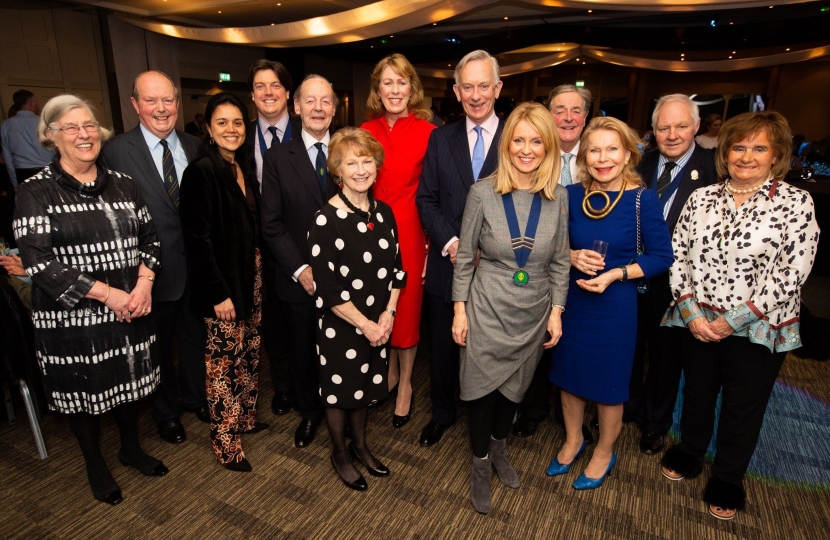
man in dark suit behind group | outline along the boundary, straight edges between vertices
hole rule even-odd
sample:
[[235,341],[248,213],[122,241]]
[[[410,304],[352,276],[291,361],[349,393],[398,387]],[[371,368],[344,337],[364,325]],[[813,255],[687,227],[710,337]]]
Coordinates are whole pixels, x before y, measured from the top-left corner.
[[[638,347],[631,382],[629,402],[625,404],[626,413],[636,421],[641,431],[640,450],[647,454],[655,454],[663,450],[665,434],[670,430],[681,373],[680,329],[660,326],[661,321],[672,299],[668,272],[651,279],[649,291],[639,297]],[[695,144],[694,139],[700,123],[698,106],[685,94],[673,94],[659,98],[652,116],[652,122],[658,149],[646,154],[638,166],[638,171],[649,189],[656,189],[663,206],[663,214],[671,234],[687,200],[695,189],[715,183],[717,177],[712,153]]]
[[[152,398],[154,419],[162,439],[171,443],[182,443],[187,436],[179,419],[183,408],[194,412],[202,422],[209,422],[206,399],[204,350],[207,337],[204,323],[192,315],[189,308],[189,290],[182,232],[178,208],[179,182],[188,164],[199,152],[201,140],[175,129],[180,102],[178,91],[170,78],[162,72],[148,71],[136,77],[131,101],[139,117],[139,124],[133,129],[112,139],[103,148],[103,161],[107,168],[132,176],[149,209],[161,244],[161,268],[154,281],[152,310],[157,326],[161,383]],[[178,342],[178,385],[181,390],[181,403],[178,395],[172,350],[175,337]]]
[[452,339],[453,304],[451,298],[453,271],[464,208],[468,191],[476,181],[493,173],[497,165],[499,140],[503,124],[493,109],[502,87],[497,60],[482,49],[466,55],[456,66],[454,91],[465,112],[465,119],[434,130],[430,136],[416,199],[421,220],[430,239],[425,287],[430,314],[431,346],[431,385],[432,417],[421,433],[420,445],[430,446],[439,442],[445,429],[456,421],[455,389],[458,377],[457,348]]
[[[263,164],[266,152],[270,149],[299,137],[302,128],[299,117],[291,117],[288,106],[293,88],[292,78],[286,68],[279,62],[262,59],[254,63],[249,70],[248,82],[252,100],[257,110],[257,118],[251,121],[247,127],[245,144],[249,146],[256,168],[257,178],[262,191]],[[277,284],[273,278],[280,267],[269,249],[263,249],[263,275],[265,286],[262,309],[262,340],[268,355],[272,383],[275,391],[271,404],[272,413],[278,415],[289,413],[296,400],[295,390],[290,372],[290,340],[288,334],[288,324],[285,318],[283,307],[276,290]]]
[[[337,99],[330,83],[321,76],[312,74],[307,76],[297,89],[294,98],[295,111],[301,118],[301,131],[286,143],[271,147],[264,156],[262,192],[262,238],[267,250],[279,265],[270,270],[269,283],[274,282],[274,289],[283,305],[291,346],[291,361],[298,410],[302,418],[295,432],[295,447],[306,448],[313,440],[324,412],[318,391],[316,340],[317,321],[314,300],[314,286],[307,237],[313,223],[314,215],[336,192],[336,186],[329,178],[325,165],[330,137],[329,128],[337,106]],[[316,173],[318,158],[322,174]]]

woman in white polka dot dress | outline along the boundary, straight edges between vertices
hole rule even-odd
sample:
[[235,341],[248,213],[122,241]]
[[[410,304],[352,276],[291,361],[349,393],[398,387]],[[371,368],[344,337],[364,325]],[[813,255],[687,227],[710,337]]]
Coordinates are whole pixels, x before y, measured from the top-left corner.
[[[328,169],[341,189],[318,213],[309,235],[309,243],[319,317],[318,336],[320,395],[327,408],[326,418],[333,445],[332,464],[345,485],[353,489],[364,491],[368,484],[352,462],[355,457],[373,476],[387,476],[390,471],[371,454],[365,441],[365,421],[368,402],[387,397],[387,343],[391,334],[399,294],[406,281],[399,250],[395,220],[390,207],[382,202],[373,200],[369,191],[383,162],[383,149],[367,130],[346,127],[332,137],[329,147]],[[351,427],[352,443],[346,447],[344,433],[347,416]]]

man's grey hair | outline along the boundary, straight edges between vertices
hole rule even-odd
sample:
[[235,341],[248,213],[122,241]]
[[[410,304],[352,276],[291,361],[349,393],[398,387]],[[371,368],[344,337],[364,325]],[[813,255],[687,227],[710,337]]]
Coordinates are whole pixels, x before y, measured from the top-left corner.
[[575,92],[579,94],[583,101],[584,105],[584,110],[587,112],[590,107],[592,100],[592,96],[591,92],[583,87],[577,87],[571,84],[564,84],[556,87],[549,93],[548,100],[548,109],[552,111],[554,97],[564,93]]
[[294,93],[294,101],[299,104],[302,94],[303,86],[308,80],[315,79],[320,79],[328,83],[331,88],[331,92],[333,100],[333,104],[335,109],[339,106],[339,99],[334,91],[333,84],[324,77],[317,74],[313,73],[306,75],[302,81],[297,87]]
[[167,79],[170,83],[174,90],[176,101],[180,101],[179,91],[171,77],[165,73],[157,70],[150,70],[141,73],[135,78],[132,93],[132,98],[139,102],[138,82],[141,77],[149,73],[155,73],[160,75]]
[[475,50],[464,56],[459,62],[455,68],[454,75],[455,84],[460,85],[460,72],[466,65],[468,63],[472,61],[485,60],[490,62],[493,72],[493,84],[497,84],[500,80],[499,68],[498,61],[494,57],[484,50]]
[[660,111],[665,104],[675,102],[685,104],[688,108],[693,124],[697,124],[700,119],[698,106],[688,95],[676,93],[664,96],[658,100],[652,115],[652,126],[656,128],[656,124],[658,117]]
[[[48,150],[53,151],[57,148],[54,143],[45,133],[49,130],[57,130],[56,124],[68,113],[72,110],[80,108],[87,109],[93,121],[98,123],[94,106],[87,100],[74,94],[62,94],[50,99],[43,108],[41,112],[38,128],[38,138],[41,145]],[[99,130],[99,138],[101,142],[105,141],[113,134],[109,130],[100,125]]]

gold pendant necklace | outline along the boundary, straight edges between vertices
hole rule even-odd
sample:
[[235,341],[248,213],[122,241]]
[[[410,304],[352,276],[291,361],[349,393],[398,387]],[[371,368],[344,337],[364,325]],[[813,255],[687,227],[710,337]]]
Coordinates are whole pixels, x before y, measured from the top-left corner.
[[[586,189],[582,204],[583,211],[587,217],[597,220],[602,219],[611,213],[621,199],[625,191],[627,181],[623,180],[618,194],[612,204],[606,192],[600,190],[592,191]],[[591,205],[589,200],[592,195],[599,195],[605,199],[605,205],[600,209],[594,209]]]

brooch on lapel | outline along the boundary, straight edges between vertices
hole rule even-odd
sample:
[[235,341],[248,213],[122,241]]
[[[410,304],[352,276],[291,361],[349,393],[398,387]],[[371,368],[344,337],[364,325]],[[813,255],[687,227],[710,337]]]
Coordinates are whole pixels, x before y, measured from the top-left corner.
[[697,170],[692,170],[691,173],[691,180],[696,181],[699,179],[699,174]]

